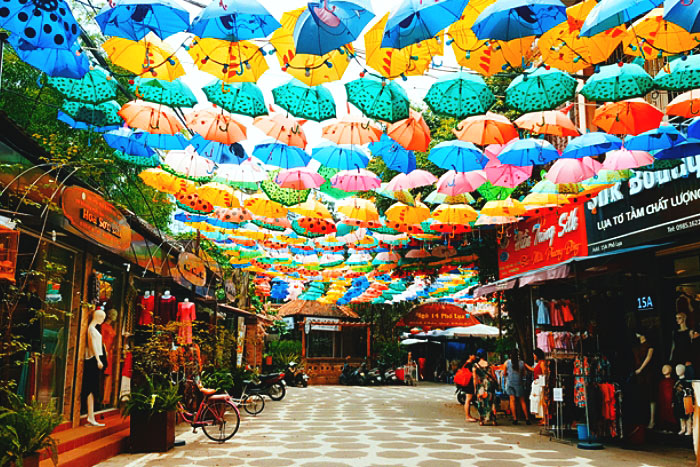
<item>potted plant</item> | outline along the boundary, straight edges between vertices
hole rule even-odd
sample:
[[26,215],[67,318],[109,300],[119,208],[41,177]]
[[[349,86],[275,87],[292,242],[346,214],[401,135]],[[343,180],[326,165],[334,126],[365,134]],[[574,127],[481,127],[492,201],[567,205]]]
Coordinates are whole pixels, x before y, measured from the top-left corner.
[[169,382],[155,382],[147,376],[143,378],[143,383],[122,399],[122,416],[130,416],[130,443],[132,452],[166,452],[174,446],[175,435],[176,413],[178,403],[181,399],[177,387]]
[[7,392],[4,397],[6,404],[0,408],[0,465],[14,465],[20,467],[39,467],[40,452],[46,448],[55,466],[58,464],[57,442],[51,437],[51,433],[62,421],[62,415],[53,412],[50,408],[35,401],[28,404],[14,394]]

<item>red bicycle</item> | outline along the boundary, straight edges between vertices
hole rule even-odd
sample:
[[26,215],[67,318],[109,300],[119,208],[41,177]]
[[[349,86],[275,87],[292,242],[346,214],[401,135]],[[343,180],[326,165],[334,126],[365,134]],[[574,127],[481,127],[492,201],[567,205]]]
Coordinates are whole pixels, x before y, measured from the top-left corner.
[[240,423],[240,413],[236,405],[232,399],[228,394],[216,394],[216,390],[197,386],[203,398],[197,411],[193,413],[187,411],[181,403],[178,404],[178,411],[183,420],[190,424],[193,428],[193,432],[196,432],[197,428],[201,427],[208,438],[217,442],[222,443],[233,437],[238,430]]

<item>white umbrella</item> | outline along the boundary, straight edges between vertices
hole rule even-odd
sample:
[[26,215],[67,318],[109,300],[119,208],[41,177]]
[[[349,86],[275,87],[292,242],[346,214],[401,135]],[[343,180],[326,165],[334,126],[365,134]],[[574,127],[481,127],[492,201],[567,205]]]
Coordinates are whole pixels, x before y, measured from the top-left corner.
[[466,327],[456,327],[445,330],[441,335],[449,337],[476,337],[491,338],[498,337],[499,332],[497,327],[481,324],[477,324]]
[[424,343],[440,344],[439,342],[426,340],[416,339],[410,338],[404,340],[399,343],[402,345],[412,345]]

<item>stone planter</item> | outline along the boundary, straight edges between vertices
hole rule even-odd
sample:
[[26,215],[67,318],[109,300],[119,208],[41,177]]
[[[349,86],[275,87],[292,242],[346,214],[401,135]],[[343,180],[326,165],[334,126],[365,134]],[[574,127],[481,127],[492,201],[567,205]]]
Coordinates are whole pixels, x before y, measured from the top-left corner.
[[143,412],[132,412],[130,415],[130,440],[131,452],[165,452],[169,450],[174,446],[175,434],[176,411],[151,414]]

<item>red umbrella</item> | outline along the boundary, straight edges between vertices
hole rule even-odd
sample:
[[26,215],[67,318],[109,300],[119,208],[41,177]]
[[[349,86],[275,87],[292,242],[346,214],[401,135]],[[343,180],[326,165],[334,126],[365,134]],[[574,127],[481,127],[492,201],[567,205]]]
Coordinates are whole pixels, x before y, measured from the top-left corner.
[[408,150],[419,151],[424,152],[428,150],[431,139],[430,130],[421,113],[415,111],[411,109],[409,117],[398,121],[390,125],[387,130],[388,136]]
[[637,135],[646,131],[658,128],[664,115],[662,111],[650,104],[641,98],[635,98],[616,102],[607,103],[596,109],[593,120],[594,124],[604,131],[608,133],[620,135]]
[[458,139],[476,144],[482,146],[495,143],[500,144],[504,144],[513,139],[518,138],[518,132],[508,118],[498,114],[487,112],[487,114],[468,117],[461,121],[456,129],[452,130]]

